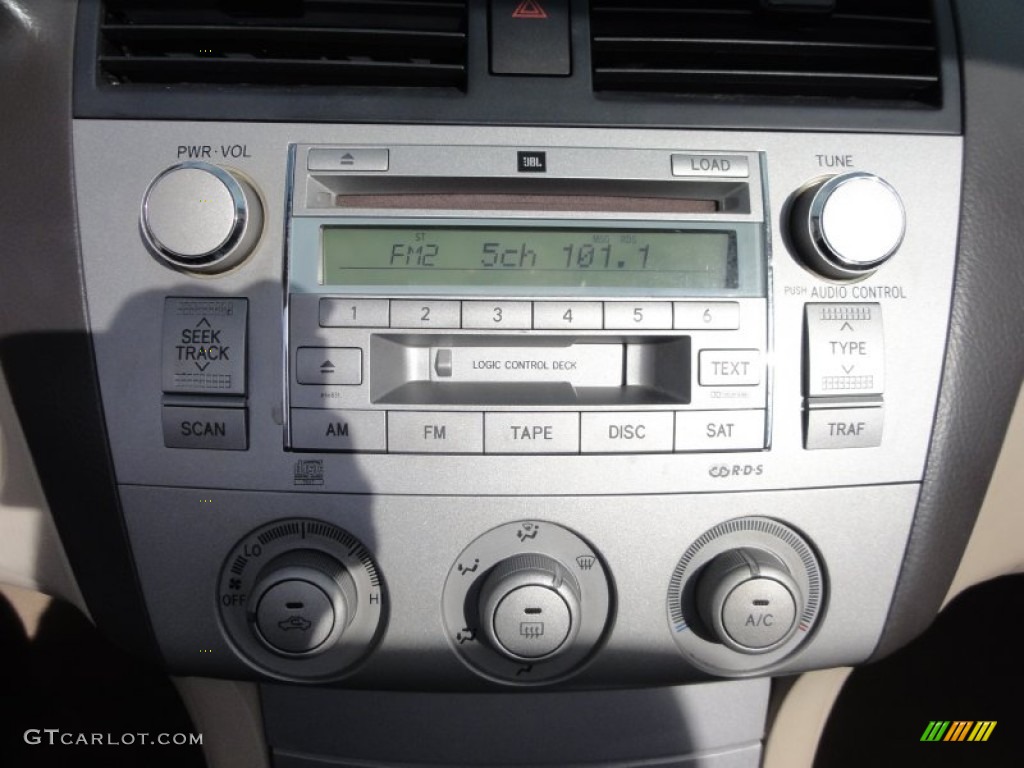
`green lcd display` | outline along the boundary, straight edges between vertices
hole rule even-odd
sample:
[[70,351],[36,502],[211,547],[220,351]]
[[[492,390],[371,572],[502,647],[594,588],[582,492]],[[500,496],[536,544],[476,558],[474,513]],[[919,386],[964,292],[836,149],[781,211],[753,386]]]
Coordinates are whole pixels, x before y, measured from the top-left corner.
[[429,286],[556,289],[593,288],[651,290],[710,291],[738,288],[736,234],[732,231],[695,230],[468,228],[420,227],[325,227],[322,231],[322,284],[332,286]]

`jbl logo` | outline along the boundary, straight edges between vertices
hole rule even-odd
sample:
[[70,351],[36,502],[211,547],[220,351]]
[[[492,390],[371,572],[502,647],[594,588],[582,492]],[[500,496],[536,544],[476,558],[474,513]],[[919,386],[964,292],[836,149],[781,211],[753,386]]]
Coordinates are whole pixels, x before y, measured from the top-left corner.
[[518,159],[517,168],[519,172],[534,173],[542,173],[546,172],[546,152],[540,151],[519,151],[517,154]]

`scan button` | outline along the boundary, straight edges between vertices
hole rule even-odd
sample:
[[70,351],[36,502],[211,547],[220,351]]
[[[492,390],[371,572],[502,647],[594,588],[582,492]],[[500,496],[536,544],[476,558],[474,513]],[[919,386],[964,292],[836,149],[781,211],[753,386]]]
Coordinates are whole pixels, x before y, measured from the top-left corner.
[[246,410],[242,408],[219,408],[164,406],[162,410],[162,424],[165,447],[172,448],[222,450],[247,450],[247,437]]

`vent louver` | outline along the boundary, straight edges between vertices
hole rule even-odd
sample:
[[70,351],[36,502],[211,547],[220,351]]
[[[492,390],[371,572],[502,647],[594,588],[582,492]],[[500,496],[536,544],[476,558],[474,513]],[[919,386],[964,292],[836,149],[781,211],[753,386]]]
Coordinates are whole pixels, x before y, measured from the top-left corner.
[[216,84],[288,86],[318,85],[349,86],[449,87],[464,90],[466,81],[466,0],[219,0],[107,0],[101,13],[99,75],[109,84]]
[[593,82],[595,91],[639,91],[706,96],[785,98],[901,102],[940,107],[941,89],[934,14],[931,0],[836,0],[832,3],[773,2],[768,0],[591,0]]

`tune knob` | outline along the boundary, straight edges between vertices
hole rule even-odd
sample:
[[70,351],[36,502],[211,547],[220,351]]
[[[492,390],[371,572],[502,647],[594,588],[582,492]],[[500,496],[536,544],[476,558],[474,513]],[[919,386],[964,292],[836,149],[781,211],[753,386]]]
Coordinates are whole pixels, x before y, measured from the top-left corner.
[[263,210],[258,196],[250,184],[234,172],[205,162],[186,162],[167,169],[154,179],[144,196],[141,214],[141,228],[145,241],[155,255],[173,266],[193,272],[221,272],[235,266],[251,253],[259,239],[263,225]]
[[282,654],[312,654],[322,651],[339,640],[350,622],[356,602],[356,589],[352,578],[341,564],[327,554],[312,550],[296,550],[279,556],[267,564],[260,573],[250,599],[250,613],[254,619],[254,628],[259,639],[273,651]]
[[868,275],[893,256],[901,244],[905,233],[906,216],[900,196],[886,181],[870,173],[852,172],[831,177],[817,182],[799,193],[791,208],[790,225],[794,244],[805,263],[823,276],[839,279],[854,279]]
[[697,606],[702,621],[719,642],[741,653],[763,653],[778,647],[787,641],[796,629],[798,617],[804,608],[799,588],[782,560],[769,552],[755,548],[743,548],[726,551],[714,558],[701,575],[697,587]]
[[508,658],[524,661],[537,661],[553,657],[570,646],[579,630],[581,606],[580,587],[575,577],[555,559],[541,554],[521,554],[509,558],[496,565],[480,589],[481,624],[485,635],[493,647]]

